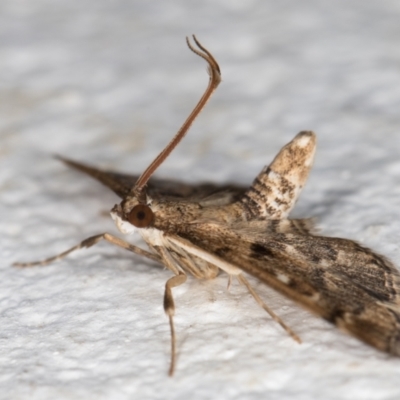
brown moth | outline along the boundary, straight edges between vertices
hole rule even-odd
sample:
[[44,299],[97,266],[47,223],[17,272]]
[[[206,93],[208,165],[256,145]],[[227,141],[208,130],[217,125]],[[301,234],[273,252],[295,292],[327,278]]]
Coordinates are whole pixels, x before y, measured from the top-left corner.
[[173,275],[165,284],[164,309],[169,319],[171,334],[171,360],[169,374],[174,372],[176,355],[173,317],[175,310],[172,289],[184,283],[188,273],[199,279],[214,279],[221,270],[245,285],[257,302],[299,343],[299,338],[257,295],[245,277],[246,272],[347,332],[380,350],[400,356],[400,273],[390,261],[351,240],[319,236],[312,231],[312,225],[308,219],[288,219],[289,214],[297,200],[312,167],[316,144],[315,133],[307,131],[301,132],[289,143],[282,148],[270,165],[262,170],[249,188],[205,184],[192,186],[175,181],[149,180],[155,171],[181,140],[220,82],[220,70],[215,58],[193,37],[198,50],[187,40],[189,48],[208,63],[209,85],[199,102],[170,143],[139,177],[104,171],[63,158],[66,164],[91,176],[107,186],[123,199],[111,209],[111,215],[120,231],[127,235],[139,231],[151,251],[144,250],[108,233],[99,234],[58,255],[39,262],[13,264],[20,267],[43,265],[62,258],[77,249],[91,246],[103,240],[158,262],[171,271]]

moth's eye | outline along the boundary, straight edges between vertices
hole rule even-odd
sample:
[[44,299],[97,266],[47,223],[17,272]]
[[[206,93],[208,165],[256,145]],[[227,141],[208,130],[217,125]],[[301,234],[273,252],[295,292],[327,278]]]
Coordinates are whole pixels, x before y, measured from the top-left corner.
[[151,210],[149,206],[141,204],[138,204],[131,210],[128,216],[128,221],[133,225],[139,228],[144,228],[150,226],[153,221],[154,217],[153,211]]

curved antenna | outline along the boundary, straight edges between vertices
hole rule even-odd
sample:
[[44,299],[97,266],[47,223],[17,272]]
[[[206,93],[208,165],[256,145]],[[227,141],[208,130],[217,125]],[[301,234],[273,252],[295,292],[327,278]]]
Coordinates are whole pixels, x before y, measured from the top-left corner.
[[136,196],[140,202],[144,202],[143,191],[148,181],[155,171],[169,155],[185,135],[196,118],[200,113],[221,81],[221,75],[219,65],[209,51],[203,47],[193,34],[193,39],[195,43],[200,50],[194,48],[187,36],[186,39],[189,49],[202,58],[208,63],[208,73],[210,77],[208,87],[199,101],[182,126],[170,142],[146,169],[139,178],[131,190],[130,194]]

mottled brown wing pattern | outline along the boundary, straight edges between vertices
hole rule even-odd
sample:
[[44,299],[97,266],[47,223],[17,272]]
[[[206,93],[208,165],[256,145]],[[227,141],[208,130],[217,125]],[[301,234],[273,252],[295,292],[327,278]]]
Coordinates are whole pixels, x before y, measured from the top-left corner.
[[266,221],[263,232],[256,234],[260,229],[260,224],[250,233],[249,228],[229,227],[221,225],[199,224],[191,232],[187,231],[183,236],[190,237],[193,244],[208,251],[266,283],[272,288],[301,304],[308,309],[362,340],[379,349],[400,356],[400,273],[390,261],[353,241],[344,239],[318,236],[313,235],[311,240],[306,236],[293,233],[271,233],[277,228]]

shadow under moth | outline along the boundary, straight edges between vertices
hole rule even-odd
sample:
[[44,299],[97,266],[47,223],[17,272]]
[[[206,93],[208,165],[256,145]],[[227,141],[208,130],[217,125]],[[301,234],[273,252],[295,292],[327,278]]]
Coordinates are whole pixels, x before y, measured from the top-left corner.
[[315,133],[304,130],[282,148],[270,165],[263,169],[248,188],[207,184],[189,185],[176,181],[149,179],[184,136],[221,81],[219,66],[213,56],[193,37],[197,49],[186,39],[190,49],[207,62],[210,80],[207,89],[181,128],[167,146],[139,177],[104,171],[60,157],[68,165],[91,176],[113,190],[123,200],[112,208],[111,215],[122,234],[140,233],[150,250],[144,250],[108,233],[99,234],[56,256],[37,262],[13,264],[19,267],[45,265],[62,258],[75,250],[93,245],[104,240],[164,265],[173,274],[165,284],[164,309],[169,319],[171,335],[171,358],[169,374],[173,374],[176,362],[175,335],[173,318],[175,310],[172,288],[184,284],[189,274],[199,279],[214,279],[221,270],[244,285],[257,302],[294,339],[300,343],[299,337],[267,306],[253,289],[244,275],[250,274],[279,292],[361,340],[383,351],[400,356],[400,274],[393,264],[385,258],[351,240],[320,236],[314,233],[309,219],[288,219],[289,214],[296,202],[312,167],[316,144]]

